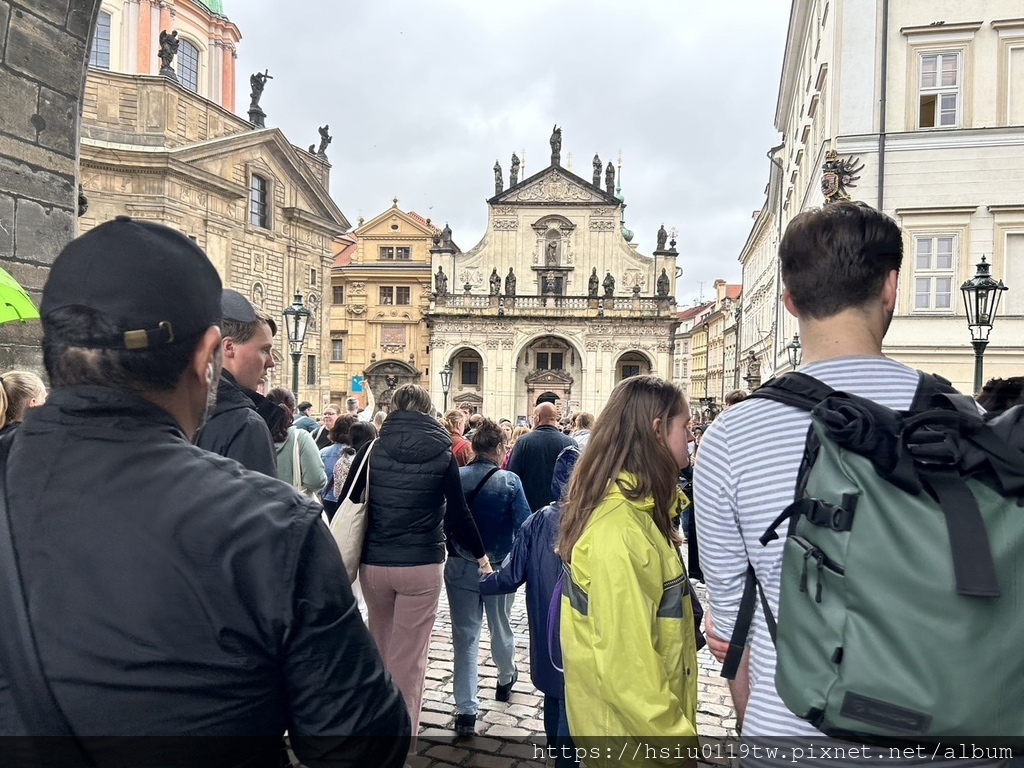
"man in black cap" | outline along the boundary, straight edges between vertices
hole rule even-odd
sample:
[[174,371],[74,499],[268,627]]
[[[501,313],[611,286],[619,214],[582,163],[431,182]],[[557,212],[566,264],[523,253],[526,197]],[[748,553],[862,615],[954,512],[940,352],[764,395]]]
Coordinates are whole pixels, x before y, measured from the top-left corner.
[[277,327],[270,318],[256,311],[245,297],[232,289],[223,289],[221,298],[223,367],[217,390],[217,402],[209,421],[199,434],[197,445],[216,454],[235,459],[247,468],[277,478],[276,453],[267,419],[282,416],[284,412],[255,391],[266,372],[274,367],[273,353],[273,337]]
[[[68,245],[53,265],[42,299],[43,354],[53,391],[45,405],[31,410],[18,432],[0,442],[0,548],[0,607],[6,626],[0,637],[0,736],[74,733],[87,757],[64,763],[48,752],[32,765],[278,766],[284,730],[301,762],[311,768],[404,765],[411,724],[401,695],[388,676],[355,604],[337,547],[320,517],[320,508],[283,483],[193,446],[190,441],[208,413],[221,363],[221,281],[208,259],[187,237],[160,225],[121,218],[97,227]],[[37,739],[31,747],[45,752],[70,743]],[[171,739],[88,739],[109,736],[175,736]]]

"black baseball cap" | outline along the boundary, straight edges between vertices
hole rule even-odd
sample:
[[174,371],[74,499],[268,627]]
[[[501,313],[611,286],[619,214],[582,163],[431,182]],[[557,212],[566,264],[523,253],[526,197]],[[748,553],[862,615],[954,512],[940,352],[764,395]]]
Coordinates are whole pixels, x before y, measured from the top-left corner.
[[257,312],[248,299],[236,290],[225,288],[222,292],[221,298],[222,314],[223,318],[242,323],[251,323],[259,319],[268,323],[272,336],[276,336],[277,328],[275,321],[267,315]]
[[55,261],[43,291],[40,313],[44,320],[49,313],[66,307],[84,307],[104,313],[125,330],[115,337],[92,339],[82,343],[91,347],[136,350],[194,339],[221,320],[221,280],[214,266],[196,243],[182,233],[157,223],[118,216],[114,220],[103,223],[69,243]]

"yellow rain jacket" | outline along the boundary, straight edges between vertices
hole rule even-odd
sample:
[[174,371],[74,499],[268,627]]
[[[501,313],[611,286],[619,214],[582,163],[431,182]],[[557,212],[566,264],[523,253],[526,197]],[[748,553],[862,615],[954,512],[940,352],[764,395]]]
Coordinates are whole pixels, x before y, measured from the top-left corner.
[[[696,747],[697,662],[690,588],[677,550],[659,532],[653,520],[654,498],[633,502],[626,499],[616,483],[611,483],[609,492],[592,515],[573,551],[562,589],[560,625],[567,711],[570,731],[578,747],[587,749],[586,764],[593,767],[682,765],[687,762],[671,745],[678,743],[682,750]],[[619,478],[628,485],[632,477],[624,473]]]

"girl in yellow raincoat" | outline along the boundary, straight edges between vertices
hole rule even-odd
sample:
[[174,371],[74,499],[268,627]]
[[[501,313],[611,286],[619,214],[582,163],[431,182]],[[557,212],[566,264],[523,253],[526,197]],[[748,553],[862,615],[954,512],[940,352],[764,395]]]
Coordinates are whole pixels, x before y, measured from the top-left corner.
[[688,465],[689,409],[679,387],[656,376],[633,376],[622,381],[612,393],[591,434],[590,442],[575,468],[564,503],[557,548],[564,564],[560,626],[569,730],[587,766],[671,766],[691,763],[696,745],[697,668],[695,631],[688,584],[677,548],[682,539],[672,522],[682,500],[677,484],[678,471]]

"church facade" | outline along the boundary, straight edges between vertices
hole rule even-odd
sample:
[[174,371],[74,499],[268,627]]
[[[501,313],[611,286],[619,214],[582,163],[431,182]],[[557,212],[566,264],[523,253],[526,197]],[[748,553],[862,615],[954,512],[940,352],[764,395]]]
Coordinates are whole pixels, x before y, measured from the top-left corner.
[[[503,188],[501,166],[495,166],[495,195],[487,203],[487,230],[480,242],[464,253],[457,253],[447,232],[435,236],[431,254],[433,286],[427,320],[430,327],[430,390],[435,402],[514,420],[530,415],[537,402],[555,402],[563,412],[600,411],[615,385],[626,376],[649,373],[671,377],[674,328],[677,322],[675,292],[677,252],[661,228],[657,250],[648,256],[627,241],[621,196],[614,194],[615,167],[604,169],[595,155],[593,179],[584,179],[560,166],[560,128],[552,136],[551,166],[519,182],[517,157],[513,156],[508,189]],[[443,392],[441,373],[447,365],[451,372],[449,392]]]

